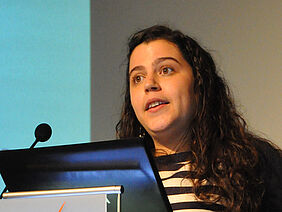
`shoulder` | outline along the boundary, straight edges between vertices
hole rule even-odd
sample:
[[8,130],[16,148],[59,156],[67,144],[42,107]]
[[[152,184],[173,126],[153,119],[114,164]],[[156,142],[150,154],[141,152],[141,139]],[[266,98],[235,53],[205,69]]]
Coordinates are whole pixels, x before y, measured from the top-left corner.
[[282,168],[281,149],[273,145],[269,142],[262,139],[255,140],[255,146],[258,152],[259,160],[258,166],[261,177],[263,181],[265,191],[262,204],[263,211],[271,211],[275,209],[281,209],[282,205],[281,201],[282,191],[282,185],[281,181],[282,175]]
[[[273,170],[269,173],[265,173],[268,174],[279,174],[281,177],[282,167],[282,162],[281,153],[282,153],[280,148],[275,146],[269,142],[265,140],[259,139],[254,142],[256,149],[258,153],[259,159],[259,165],[263,168]],[[275,172],[278,171],[278,173]]]

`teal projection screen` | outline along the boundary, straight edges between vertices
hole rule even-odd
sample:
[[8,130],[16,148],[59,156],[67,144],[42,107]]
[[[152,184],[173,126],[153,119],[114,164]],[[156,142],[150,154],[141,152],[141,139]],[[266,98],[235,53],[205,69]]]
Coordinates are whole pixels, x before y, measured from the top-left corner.
[[[1,0],[0,5],[0,97],[1,101],[0,108],[0,149],[28,148],[35,141],[34,130],[39,123],[46,122],[50,124],[53,130],[52,136],[48,142],[37,146],[70,144],[90,141],[90,17],[89,0],[50,0],[46,1],[32,0],[19,1],[15,0]],[[0,190],[5,186],[1,180]]]

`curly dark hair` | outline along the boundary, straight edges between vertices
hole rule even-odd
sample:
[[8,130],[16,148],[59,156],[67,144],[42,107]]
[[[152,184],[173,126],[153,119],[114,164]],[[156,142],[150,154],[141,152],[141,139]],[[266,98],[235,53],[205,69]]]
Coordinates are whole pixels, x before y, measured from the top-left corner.
[[[264,193],[263,181],[258,173],[258,166],[259,156],[254,143],[260,139],[248,131],[246,123],[237,111],[229,89],[224,81],[223,77],[219,76],[216,66],[210,54],[205,50],[193,39],[177,30],[172,30],[165,26],[156,25],[138,32],[132,35],[129,41],[129,48],[127,57],[128,61],[126,75],[126,87],[122,111],[121,118],[116,127],[117,137],[121,138],[136,137],[143,133],[149,139],[151,138],[139,122],[135,114],[131,104],[129,88],[129,63],[130,57],[135,47],[144,42],[148,42],[159,39],[163,39],[176,44],[185,60],[189,63],[192,68],[194,77],[195,111],[191,124],[187,128],[187,135],[192,139],[191,148],[193,155],[191,166],[197,180],[193,180],[193,185],[194,191],[198,198],[207,201],[214,202],[218,201],[226,207],[226,211],[258,211],[261,206]],[[206,179],[212,185],[210,190],[203,190],[201,186]]]

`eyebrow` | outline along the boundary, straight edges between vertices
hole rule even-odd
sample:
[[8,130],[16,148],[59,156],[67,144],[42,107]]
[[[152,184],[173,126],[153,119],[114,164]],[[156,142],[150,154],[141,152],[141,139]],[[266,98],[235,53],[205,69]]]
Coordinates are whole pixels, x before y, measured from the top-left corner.
[[[181,63],[176,59],[172,57],[159,57],[161,58],[157,58],[152,64],[154,66],[155,66],[160,63],[166,60],[172,60],[179,64]],[[135,66],[134,68],[129,71],[129,75],[131,75],[131,73],[135,71],[144,69],[144,66],[140,65],[139,66]]]

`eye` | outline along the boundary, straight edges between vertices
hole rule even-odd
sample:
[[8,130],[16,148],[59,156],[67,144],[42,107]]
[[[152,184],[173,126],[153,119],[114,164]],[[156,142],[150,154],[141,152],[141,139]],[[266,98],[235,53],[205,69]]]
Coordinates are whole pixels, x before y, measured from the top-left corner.
[[133,82],[136,84],[140,83],[144,78],[143,76],[139,75],[133,77]]
[[174,71],[172,68],[168,67],[164,67],[161,71],[162,76],[163,75],[167,75]]

